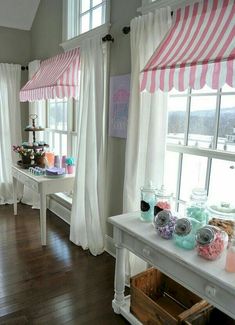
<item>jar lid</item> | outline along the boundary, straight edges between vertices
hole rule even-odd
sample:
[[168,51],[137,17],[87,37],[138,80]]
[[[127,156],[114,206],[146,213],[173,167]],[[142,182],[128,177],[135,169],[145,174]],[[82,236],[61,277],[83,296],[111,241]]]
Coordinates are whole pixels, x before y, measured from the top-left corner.
[[196,239],[197,243],[204,246],[209,244],[214,240],[215,234],[214,229],[212,227],[208,226],[205,226],[197,230],[196,235]]
[[159,212],[158,213],[155,218],[155,223],[156,227],[162,227],[166,226],[169,222],[170,219],[172,215],[170,211],[166,210],[163,210]]
[[162,185],[160,190],[159,188],[156,193],[157,196],[161,197],[165,197],[167,198],[172,197],[173,194],[168,192],[166,188],[165,189],[164,185]]
[[174,232],[179,236],[184,236],[188,235],[191,231],[192,227],[192,225],[189,219],[185,218],[181,218],[177,220],[175,225]]
[[203,200],[206,201],[207,199],[207,191],[203,188],[194,188],[192,191],[190,198],[193,200],[201,200],[199,201]]
[[149,192],[153,192],[155,193],[157,189],[154,187],[152,181],[150,181],[139,189],[141,189],[141,191]]

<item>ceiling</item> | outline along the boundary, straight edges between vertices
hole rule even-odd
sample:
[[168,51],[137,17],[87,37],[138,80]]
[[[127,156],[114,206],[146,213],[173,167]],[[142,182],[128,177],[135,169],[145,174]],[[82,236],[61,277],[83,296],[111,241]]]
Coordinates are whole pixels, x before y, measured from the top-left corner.
[[30,30],[37,10],[40,0],[0,0],[0,26],[25,30]]

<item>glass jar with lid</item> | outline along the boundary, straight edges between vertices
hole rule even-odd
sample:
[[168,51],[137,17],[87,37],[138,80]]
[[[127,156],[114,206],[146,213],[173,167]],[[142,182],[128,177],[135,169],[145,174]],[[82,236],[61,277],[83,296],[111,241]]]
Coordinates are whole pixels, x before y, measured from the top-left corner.
[[157,232],[162,238],[167,239],[171,239],[173,235],[175,223],[176,223],[177,217],[173,215],[172,214],[169,210],[163,210],[159,212],[158,212],[154,219],[153,223],[155,228]]
[[172,193],[169,193],[164,186],[165,185],[162,185],[160,190],[157,190],[156,195],[156,202],[155,211],[155,215],[162,210],[171,210],[172,206]]
[[196,245],[195,235],[197,229],[197,225],[194,220],[192,220],[188,218],[179,218],[176,222],[175,224],[173,236],[174,242],[176,245],[182,248],[189,250],[193,249]]
[[141,202],[140,206],[141,210],[141,220],[147,222],[152,222],[154,217],[154,209],[156,202],[156,188],[153,187],[151,181],[148,186],[141,187]]
[[230,241],[229,246],[227,252],[226,259],[225,270],[228,272],[235,273],[235,239],[233,236],[232,239]]
[[191,219],[193,219],[198,222],[198,228],[205,226],[208,222],[209,217],[209,213],[207,207],[207,193],[205,189],[200,188],[196,188],[194,189],[193,189],[191,194],[189,203],[187,204],[186,211],[186,216]]
[[225,248],[227,248],[228,241],[228,237],[227,233],[220,229],[220,228],[213,226],[208,225],[203,227],[196,232],[196,241],[197,243],[196,248],[199,256],[201,256],[206,259],[209,260],[215,260],[220,257]]

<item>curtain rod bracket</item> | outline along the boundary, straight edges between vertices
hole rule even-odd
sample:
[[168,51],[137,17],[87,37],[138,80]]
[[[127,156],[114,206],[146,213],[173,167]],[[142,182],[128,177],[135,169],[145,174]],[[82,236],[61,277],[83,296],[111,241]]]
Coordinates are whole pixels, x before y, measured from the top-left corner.
[[111,34],[108,34],[106,35],[102,38],[103,43],[104,42],[109,41],[114,42],[114,39]]
[[125,26],[126,27],[123,27],[122,31],[125,35],[126,34],[130,33],[130,26]]

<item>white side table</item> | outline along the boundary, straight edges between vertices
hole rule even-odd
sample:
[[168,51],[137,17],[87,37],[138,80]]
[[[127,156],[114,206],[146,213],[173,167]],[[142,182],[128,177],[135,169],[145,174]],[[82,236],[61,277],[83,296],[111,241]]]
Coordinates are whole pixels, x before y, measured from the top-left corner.
[[13,189],[14,211],[14,215],[17,215],[17,195],[16,191],[17,187],[17,181],[28,187],[34,191],[40,194],[40,220],[41,238],[41,242],[42,246],[46,246],[46,198],[48,194],[52,194],[60,192],[70,192],[73,188],[74,180],[75,176],[67,174],[63,177],[59,178],[48,178],[44,176],[36,176],[31,173],[27,170],[21,168],[17,166],[12,166],[13,184]]
[[141,324],[129,311],[129,296],[124,297],[125,279],[125,251],[129,250],[176,281],[207,301],[234,319],[235,319],[235,273],[229,273],[224,270],[226,254],[225,251],[219,260],[213,261],[208,261],[198,256],[195,250],[189,251],[176,247],[172,241],[163,239],[158,236],[151,223],[145,223],[140,220],[140,212],[134,212],[109,218],[109,222],[113,225],[114,231],[114,241],[116,248],[115,289],[115,293],[112,305],[115,312],[121,314],[132,324],[138,325]]

